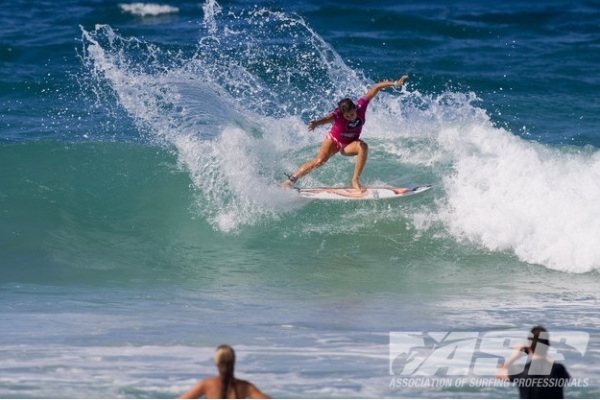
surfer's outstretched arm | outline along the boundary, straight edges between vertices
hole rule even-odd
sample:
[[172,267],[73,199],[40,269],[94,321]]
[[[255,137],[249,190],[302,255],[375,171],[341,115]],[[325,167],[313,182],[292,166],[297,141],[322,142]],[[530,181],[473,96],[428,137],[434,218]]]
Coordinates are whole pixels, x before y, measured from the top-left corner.
[[408,75],[404,75],[395,81],[383,81],[376,84],[369,89],[363,96],[370,100],[382,89],[390,87],[399,87],[403,85],[405,80],[408,79]]
[[319,119],[314,120],[310,121],[308,125],[308,129],[309,131],[313,131],[316,126],[327,124],[333,122],[335,118],[333,113],[331,113]]

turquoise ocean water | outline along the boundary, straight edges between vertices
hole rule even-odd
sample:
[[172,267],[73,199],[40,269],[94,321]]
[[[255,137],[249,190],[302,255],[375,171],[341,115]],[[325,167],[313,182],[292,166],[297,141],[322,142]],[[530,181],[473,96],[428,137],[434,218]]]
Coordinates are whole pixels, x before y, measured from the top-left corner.
[[[394,387],[390,370],[390,332],[476,332],[481,335],[545,325],[550,331],[579,331],[591,337],[582,355],[564,355],[569,372],[587,384],[565,389],[568,398],[600,397],[599,297],[600,179],[600,5],[594,1],[488,2],[479,0],[407,2],[289,1],[165,1],[155,5],[95,0],[14,1],[3,4],[0,19],[0,398],[172,398],[215,370],[210,359],[217,344],[230,343],[238,352],[237,376],[251,380],[272,397],[329,398],[498,398],[519,396],[516,387],[475,386]],[[433,189],[419,196],[379,202],[308,202],[278,187],[286,174],[315,154],[326,128],[308,133],[306,123],[331,111],[340,97],[358,97],[377,80],[394,79],[409,74],[406,87],[382,91],[371,104],[363,137],[371,147],[362,183],[402,186],[432,183]],[[300,182],[306,186],[348,184],[355,160],[338,156]]]

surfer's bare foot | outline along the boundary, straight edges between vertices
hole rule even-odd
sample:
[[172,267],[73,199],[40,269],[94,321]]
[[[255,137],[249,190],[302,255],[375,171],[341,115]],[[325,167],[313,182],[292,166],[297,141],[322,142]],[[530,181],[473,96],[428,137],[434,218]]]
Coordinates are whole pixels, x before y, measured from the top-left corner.
[[352,183],[352,187],[357,190],[357,191],[362,192],[366,191],[366,188],[359,183],[358,180],[353,180]]
[[291,176],[283,182],[281,186],[283,188],[289,188],[293,186],[293,185],[297,180],[298,179],[293,176]]

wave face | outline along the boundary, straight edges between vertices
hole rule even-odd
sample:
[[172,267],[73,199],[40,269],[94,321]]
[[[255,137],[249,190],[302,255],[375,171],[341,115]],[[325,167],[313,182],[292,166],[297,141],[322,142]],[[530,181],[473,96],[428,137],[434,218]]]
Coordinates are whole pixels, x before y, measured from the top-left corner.
[[[361,72],[348,66],[339,54],[299,16],[260,8],[238,13],[224,13],[218,3],[206,3],[204,25],[208,33],[191,48],[164,47],[133,37],[124,37],[105,24],[83,32],[83,59],[90,75],[87,82],[103,101],[116,100],[153,141],[174,149],[180,167],[188,173],[193,184],[199,213],[218,231],[229,232],[283,218],[303,205],[293,196],[278,189],[283,174],[312,156],[324,132],[306,134],[305,121],[333,108],[334,99],[349,95],[357,98],[371,83]],[[594,201],[600,190],[598,182],[598,154],[595,148],[564,147],[555,149],[521,137],[494,124],[475,93],[447,90],[440,94],[426,94],[409,88],[403,91],[381,93],[372,104],[364,137],[371,143],[371,157],[365,177],[366,182],[395,184],[432,183],[438,187],[436,200],[427,211],[417,210],[407,216],[430,221],[419,229],[429,229],[434,222],[459,243],[467,241],[490,250],[513,252],[521,261],[567,272],[587,272],[600,267],[600,250],[593,244],[600,227]],[[336,160],[303,181],[304,185],[345,184],[352,169],[346,160]],[[360,229],[375,213],[350,224],[349,230]]]

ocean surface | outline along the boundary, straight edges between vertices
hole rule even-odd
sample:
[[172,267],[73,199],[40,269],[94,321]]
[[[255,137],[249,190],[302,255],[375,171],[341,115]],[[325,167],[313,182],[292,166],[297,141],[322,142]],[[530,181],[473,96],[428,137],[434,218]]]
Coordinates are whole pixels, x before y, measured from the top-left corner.
[[[226,342],[238,351],[237,377],[250,380],[270,396],[284,398],[518,398],[516,387],[488,385],[397,385],[398,372],[391,367],[393,332],[475,334],[482,338],[544,325],[552,332],[577,332],[590,338],[577,352],[564,353],[563,361],[578,383],[564,390],[569,398],[599,398],[600,390],[600,4],[596,1],[354,1],[161,1],[155,4],[107,0],[3,1],[0,18],[0,398],[173,398],[216,371],[211,359],[215,347]],[[279,186],[287,174],[315,155],[327,127],[308,132],[307,122],[331,112],[341,97],[358,98],[376,81],[398,78],[408,73],[406,87],[382,90],[371,103],[362,136],[371,151],[361,182],[399,186],[433,184],[432,191],[398,200],[354,202],[306,201]],[[347,185],[355,159],[337,156],[298,183],[304,186]],[[462,377],[493,377],[471,367]],[[454,353],[438,365],[452,365]]]

